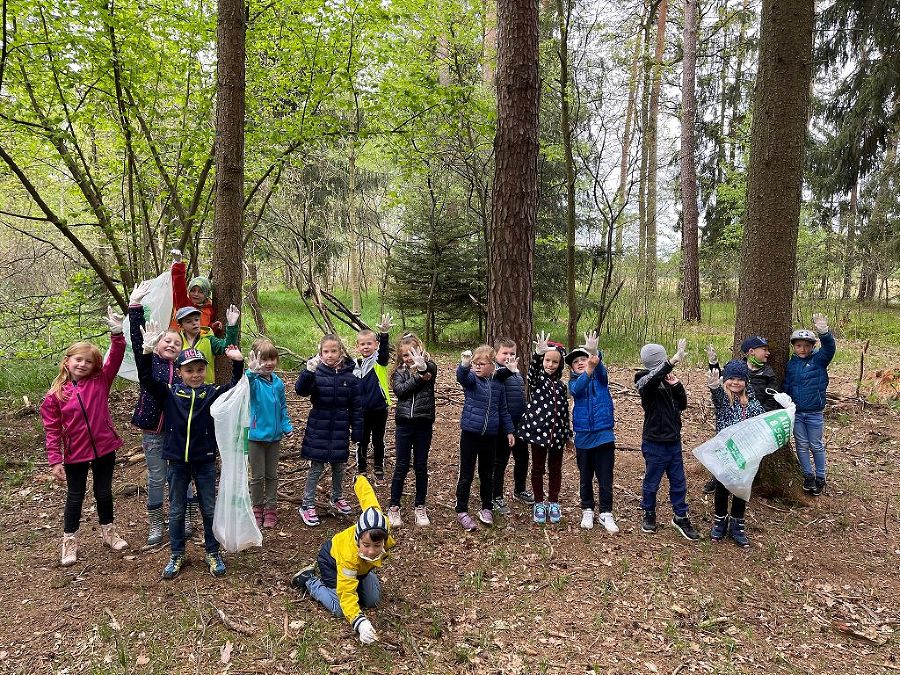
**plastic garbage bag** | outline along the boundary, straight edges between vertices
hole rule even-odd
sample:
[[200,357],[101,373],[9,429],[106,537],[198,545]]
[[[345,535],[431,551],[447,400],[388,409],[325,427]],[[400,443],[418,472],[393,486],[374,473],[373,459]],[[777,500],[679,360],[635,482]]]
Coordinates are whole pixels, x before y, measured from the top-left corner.
[[221,459],[221,472],[214,514],[213,531],[216,538],[228,552],[235,552],[262,545],[262,535],[253,515],[249,492],[247,457],[250,391],[248,378],[244,376],[237,385],[213,402],[210,412],[214,420],[215,432]]
[[730,493],[745,500],[750,500],[752,484],[763,457],[770,454],[789,441],[793,430],[796,407],[788,394],[778,393],[774,397],[785,409],[772,411],[745,420],[724,429],[711,439],[693,450],[693,454]]
[[[168,270],[152,280],[150,289],[143,301],[145,321],[154,320],[165,329],[170,325],[172,311],[172,285],[171,272]],[[126,349],[124,358],[118,372],[118,376],[136,382],[138,381],[137,372],[132,348],[129,318],[126,314],[123,324],[123,330],[126,343]]]

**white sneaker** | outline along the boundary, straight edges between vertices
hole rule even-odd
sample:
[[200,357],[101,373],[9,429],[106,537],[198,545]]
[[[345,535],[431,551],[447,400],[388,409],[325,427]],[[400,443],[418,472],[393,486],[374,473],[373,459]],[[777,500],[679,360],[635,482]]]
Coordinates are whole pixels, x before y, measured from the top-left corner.
[[103,544],[115,551],[121,551],[129,547],[127,541],[120,537],[116,531],[113,522],[105,525],[101,525],[101,537]]
[[594,525],[593,521],[594,517],[594,511],[591,509],[583,509],[582,519],[580,525],[584,529],[592,529]]
[[421,527],[426,527],[431,525],[430,521],[427,514],[426,508],[423,504],[419,506],[415,507],[414,513],[415,515],[415,522],[416,526]]
[[616,534],[620,531],[611,512],[604,512],[599,514],[598,518],[598,522],[603,525],[607,532],[611,534]]
[[64,568],[75,564],[77,560],[77,543],[75,533],[70,534],[64,534],[61,549],[61,559],[60,563]]
[[387,518],[389,523],[392,528],[398,528],[402,527],[403,523],[400,513],[400,510],[398,506],[391,506],[388,510],[387,514]]

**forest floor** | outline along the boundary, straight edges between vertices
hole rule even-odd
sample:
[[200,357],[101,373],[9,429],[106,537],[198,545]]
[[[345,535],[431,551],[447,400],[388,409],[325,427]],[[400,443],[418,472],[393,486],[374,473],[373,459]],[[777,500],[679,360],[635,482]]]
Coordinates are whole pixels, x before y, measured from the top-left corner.
[[[64,488],[50,481],[42,458],[40,416],[8,410],[0,413],[3,480],[0,495],[0,672],[23,673],[646,673],[900,673],[900,471],[900,415],[894,407],[866,405],[842,397],[854,394],[854,377],[837,373],[832,379],[833,400],[826,417],[830,481],[825,495],[798,506],[754,498],[747,509],[751,550],[708,540],[713,499],[700,493],[707,476],[688,450],[712,435],[713,417],[701,370],[682,372],[689,396],[684,435],[691,515],[704,540],[692,544],[667,525],[653,536],[640,532],[639,498],[643,464],[639,449],[642,412],[630,389],[633,370],[611,369],[618,424],[614,508],[622,532],[612,537],[601,529],[581,530],[574,455],[565,456],[562,497],[564,518],[560,526],[534,526],[529,508],[510,498],[511,516],[469,535],[455,524],[453,506],[461,397],[448,361],[441,362],[439,416],[430,462],[429,504],[433,527],[406,526],[396,533],[398,544],[382,571],[383,605],[369,613],[383,641],[368,648],[359,644],[347,625],[289,587],[291,573],[312,561],[322,541],[351,522],[328,516],[319,528],[304,528],[296,512],[306,472],[295,440],[283,449],[279,529],[266,532],[263,548],[227,556],[228,575],[216,580],[203,569],[201,541],[188,545],[189,564],[173,582],[160,579],[169,548],[141,549],[146,534],[143,460],[123,460],[140,449],[140,436],[127,426],[135,392],[116,392],[111,406],[126,442],[115,477],[117,522],[133,548],[119,555],[101,547],[92,496],[86,502],[77,566],[61,569],[58,559]],[[289,395],[294,420],[305,420],[306,403]],[[665,480],[660,495],[660,521],[670,518]],[[388,426],[388,472],[391,468],[393,426]],[[385,505],[389,485],[377,485],[378,496]]]

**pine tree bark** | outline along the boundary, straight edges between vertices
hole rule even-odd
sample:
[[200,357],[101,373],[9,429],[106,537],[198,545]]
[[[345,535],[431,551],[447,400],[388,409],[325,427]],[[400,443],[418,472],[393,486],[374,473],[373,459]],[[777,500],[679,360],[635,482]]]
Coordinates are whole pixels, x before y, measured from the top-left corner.
[[497,99],[497,127],[494,144],[496,158],[493,194],[493,222],[489,238],[491,282],[487,290],[488,310],[488,340],[492,341],[500,336],[509,336],[517,342],[520,355],[530,352],[532,329],[532,278],[538,196],[537,162],[539,149],[538,134],[540,85],[538,67],[538,13],[536,0],[497,0],[498,34],[496,87]]
[[668,0],[661,0],[658,8],[656,38],[648,116],[647,139],[648,152],[647,157],[646,254],[645,283],[648,296],[656,291],[657,285],[657,190],[658,116],[661,85],[661,74],[664,54]]
[[[758,334],[769,338],[771,349],[770,363],[779,375],[783,375],[788,353],[795,280],[805,136],[808,121],[812,62],[812,43],[815,12],[813,0],[797,0],[789,4],[778,0],[762,0],[759,63],[754,97],[750,155],[735,334],[735,350],[746,335]],[[764,461],[757,479],[758,493],[798,498],[799,469],[786,445]]]
[[682,94],[680,161],[681,169],[682,224],[683,242],[683,320],[695,322],[701,319],[699,272],[698,227],[699,212],[697,196],[698,192],[695,153],[696,81],[695,77],[697,38],[697,0],[684,0],[684,16]]
[[847,300],[850,296],[853,271],[855,266],[856,228],[858,208],[858,179],[854,184],[851,190],[850,199],[848,208],[844,257],[843,266],[843,278],[841,300]]
[[[622,151],[620,161],[619,184],[617,194],[617,203],[620,208],[625,204],[628,175],[628,169],[636,108],[636,102],[641,54],[643,43],[643,32],[641,29],[636,37],[629,78],[629,92],[626,110],[625,124],[622,143]],[[620,216],[615,225],[615,252],[617,256],[621,256],[623,252],[623,246],[625,219]]]
[[641,154],[639,168],[638,213],[639,234],[638,243],[638,285],[643,295],[644,280],[646,276],[647,258],[647,200],[649,141],[648,131],[649,125],[649,100],[651,85],[652,67],[649,54],[651,34],[651,27],[655,10],[654,0],[648,0],[648,10],[643,29],[644,33],[642,60],[643,71],[641,93]]
[[[224,322],[226,309],[231,304],[240,305],[242,297],[243,254],[242,219],[243,206],[245,90],[245,8],[242,0],[218,0],[217,35],[218,61],[217,65],[215,174],[216,180],[212,277],[217,319]],[[230,369],[221,367],[216,369],[217,378],[221,383],[230,379]]]

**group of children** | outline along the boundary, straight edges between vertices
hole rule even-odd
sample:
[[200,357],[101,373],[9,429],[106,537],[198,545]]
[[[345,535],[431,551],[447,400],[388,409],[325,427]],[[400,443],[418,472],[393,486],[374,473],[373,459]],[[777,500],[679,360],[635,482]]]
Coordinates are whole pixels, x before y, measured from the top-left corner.
[[[343,497],[343,477],[352,442],[357,444],[355,491],[363,511],[356,523],[324,544],[318,560],[320,577],[307,568],[295,575],[293,583],[351,622],[364,643],[377,637],[359,607],[376,605],[381,592],[373,572],[393,543],[392,530],[402,526],[401,500],[410,467],[415,474],[414,521],[419,527],[431,524],[427,511],[428,459],[435,420],[435,383],[439,370],[416,335],[403,333],[390,360],[391,316],[383,316],[377,332],[363,329],[357,336],[358,359],[351,358],[339,336],[326,334],[296,381],[296,393],[311,400],[300,456],[310,462],[299,516],[308,527],[320,525],[315,491],[327,466],[331,471],[330,510],[345,517],[355,510]],[[595,333],[585,334],[584,344],[570,351],[540,333],[529,362],[527,398],[514,340],[503,339],[462,353],[455,375],[463,390],[456,503],[457,523],[468,532],[493,523],[494,515],[510,513],[504,498],[504,473],[513,458],[513,496],[530,505],[534,523],[561,522],[560,490],[564,450],[574,448],[578,469],[582,528],[591,529],[596,521],[612,535],[620,531],[613,515],[614,412],[608,377]],[[207,568],[216,577],[226,571],[212,527],[216,496],[216,438],[209,406],[245,375],[244,356],[238,348],[238,307],[228,307],[224,337],[215,336],[208,280],[196,278],[177,297],[180,303],[167,330],[144,320],[143,302],[150,282],[139,285],[129,299],[130,334],[141,388],[132,421],[142,432],[147,468],[148,546],[164,540],[164,487],[169,486],[168,530],[171,556],[161,575],[175,577],[185,562],[185,544],[193,527],[192,511],[202,515]],[[115,529],[111,486],[116,451],[122,444],[109,415],[108,392],[126,350],[121,317],[108,312],[112,346],[105,362],[95,346],[78,342],[67,350],[58,375],[41,406],[52,475],[67,485],[61,565],[74,565],[87,476],[91,471],[103,544],[120,551],[129,546]],[[660,344],[646,344],[639,353],[643,366],[634,376],[644,412],[642,451],[646,463],[641,502],[644,533],[657,531],[657,494],[663,474],[668,476],[674,528],[691,541],[701,538],[689,520],[681,439],[681,414],[687,406],[686,392],[673,371],[684,358],[686,343],[681,339],[671,358]],[[284,382],[277,376],[278,350],[268,339],[255,340],[245,365],[250,388],[249,487],[254,514],[261,528],[276,527],[280,442],[294,432],[286,404]],[[813,316],[815,331],[797,330],[791,336],[794,353],[787,366],[784,388],[797,404],[795,439],[806,492],[821,495],[826,475],[823,423],[827,369],[836,349],[824,315]],[[720,367],[714,350],[709,347],[709,387],[716,412],[716,431],[777,407],[772,395],[778,388],[765,338],[753,335],[742,343],[743,358]],[[706,488],[715,494],[715,516],[710,535],[714,541],[730,536],[738,546],[749,546],[744,523],[745,504],[713,479]],[[385,478],[384,437],[392,393],[395,400],[395,458],[388,509],[383,512],[367,479],[369,443],[373,449],[373,475],[378,482]],[[220,353],[233,362],[230,385],[214,386],[213,357]],[[473,516],[468,505],[476,468],[479,480],[479,508]],[[571,369],[567,385],[563,381],[564,365]],[[525,486],[531,459],[531,491]]]

